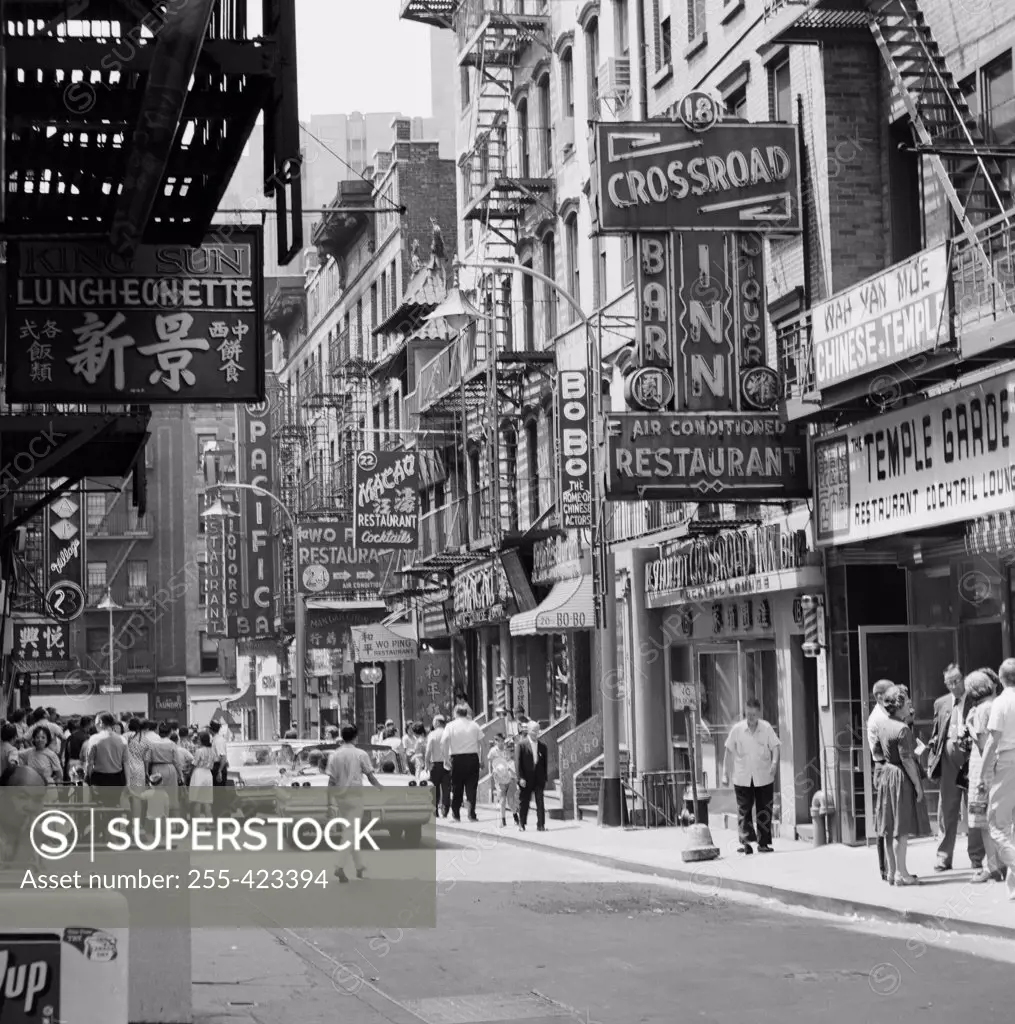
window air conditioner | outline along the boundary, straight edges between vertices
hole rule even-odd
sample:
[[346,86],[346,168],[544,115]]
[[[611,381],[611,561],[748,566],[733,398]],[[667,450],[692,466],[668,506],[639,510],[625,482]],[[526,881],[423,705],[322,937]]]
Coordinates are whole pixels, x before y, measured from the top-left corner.
[[618,108],[624,105],[630,97],[631,85],[630,60],[626,58],[608,58],[598,71],[600,99],[614,103]]

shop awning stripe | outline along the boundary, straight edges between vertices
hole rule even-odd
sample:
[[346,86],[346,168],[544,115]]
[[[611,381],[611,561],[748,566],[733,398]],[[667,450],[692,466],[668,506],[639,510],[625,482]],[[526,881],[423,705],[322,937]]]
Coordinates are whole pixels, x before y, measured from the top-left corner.
[[514,615],[510,621],[510,631],[513,636],[547,635],[575,630],[590,630],[595,628],[596,611],[593,578],[587,574],[576,578],[555,583],[549,595],[534,609]]

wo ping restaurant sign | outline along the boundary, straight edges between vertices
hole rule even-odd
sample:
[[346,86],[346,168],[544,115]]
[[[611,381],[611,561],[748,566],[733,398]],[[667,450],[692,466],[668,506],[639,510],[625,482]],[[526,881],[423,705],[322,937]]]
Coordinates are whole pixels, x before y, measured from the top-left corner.
[[815,482],[815,539],[818,544],[845,544],[941,526],[1010,510],[1015,504],[1015,450],[1012,437],[1015,414],[1015,373],[1008,373],[857,425],[815,442],[813,459]]
[[947,244],[923,252],[815,306],[812,313],[812,339],[815,379],[819,390],[832,387],[853,379],[890,368],[903,360],[929,352],[950,341],[948,317],[948,279],[949,265]]
[[260,228],[229,229],[229,238],[209,236],[200,248],[175,245],[141,246],[130,260],[102,244],[60,240],[18,243],[9,247],[7,337],[7,400],[14,402],[68,402],[84,404],[261,402],[264,398],[263,291],[262,233]]

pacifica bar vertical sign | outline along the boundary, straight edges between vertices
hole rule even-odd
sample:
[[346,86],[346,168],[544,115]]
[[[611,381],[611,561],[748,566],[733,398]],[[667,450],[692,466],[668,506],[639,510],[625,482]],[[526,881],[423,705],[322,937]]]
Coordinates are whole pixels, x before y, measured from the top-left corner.
[[268,401],[256,405],[240,406],[237,412],[237,441],[240,482],[260,489],[264,494],[248,489],[240,490],[241,528],[238,547],[240,591],[237,609],[230,609],[227,634],[233,638],[259,638],[273,635],[274,558],[271,540],[273,511],[271,498],[266,495],[274,494],[274,474],[271,445],[271,405]]

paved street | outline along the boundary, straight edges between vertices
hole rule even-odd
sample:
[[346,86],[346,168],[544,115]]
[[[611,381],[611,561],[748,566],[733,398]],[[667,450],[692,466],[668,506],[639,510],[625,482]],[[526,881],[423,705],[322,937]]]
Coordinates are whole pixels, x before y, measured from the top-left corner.
[[809,1020],[897,1022],[958,1019],[1008,1021],[1015,945],[982,938],[947,938],[916,927],[860,925],[800,911],[779,911],[752,898],[696,891],[533,850],[487,845],[465,837],[438,844],[439,924],[436,931],[282,931],[200,932],[195,938],[195,1004],[202,1022],[248,1018],[262,1024],[290,1020],[450,1024],[520,1020],[547,1022],[564,1018],[607,1024],[641,1024],[681,1019],[719,1022]]

